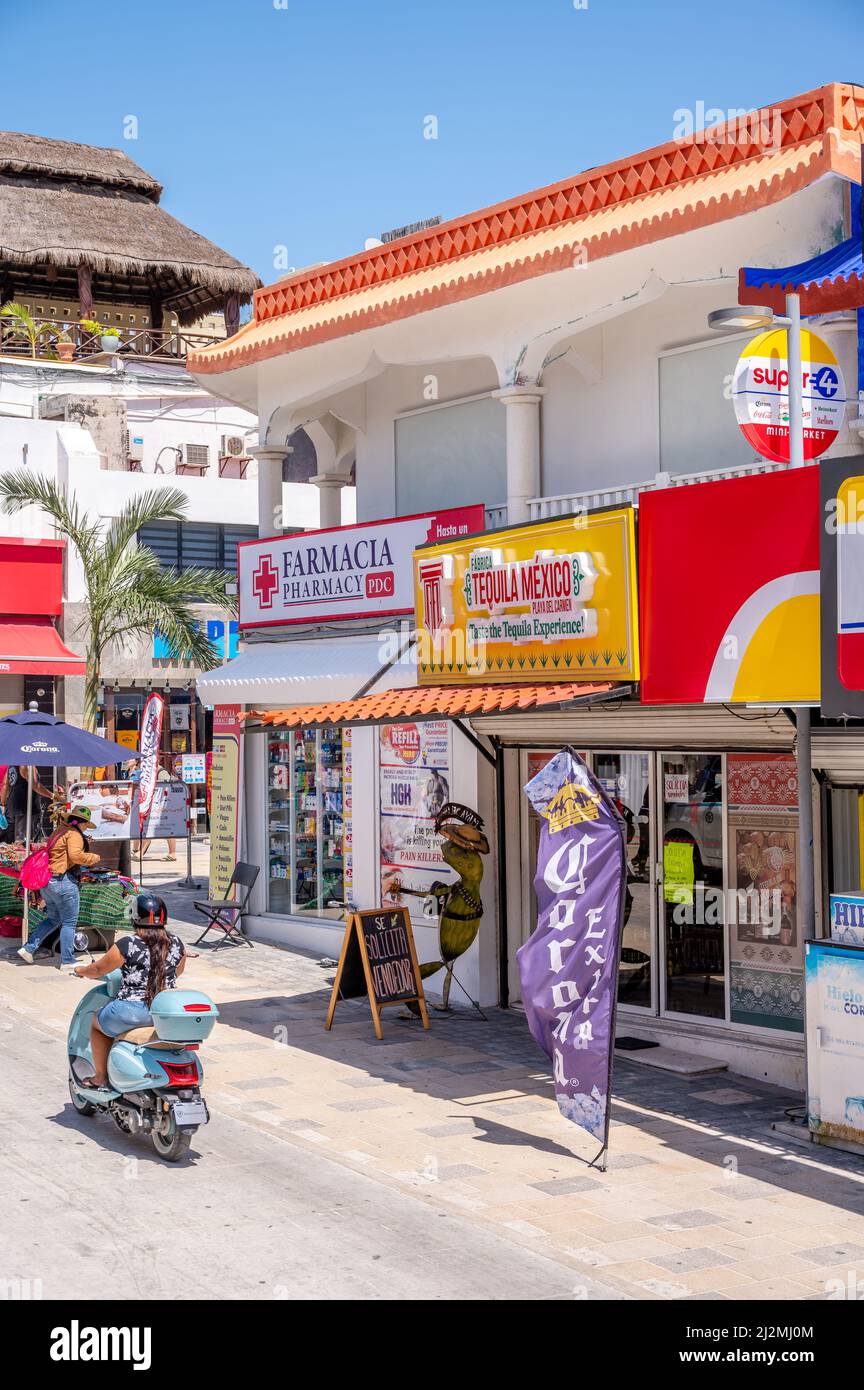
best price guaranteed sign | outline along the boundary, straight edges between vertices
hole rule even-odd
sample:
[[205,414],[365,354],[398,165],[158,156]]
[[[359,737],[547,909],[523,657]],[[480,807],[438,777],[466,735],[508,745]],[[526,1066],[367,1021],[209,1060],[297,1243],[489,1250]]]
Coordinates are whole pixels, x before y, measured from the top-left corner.
[[[733,379],[732,392],[736,418],[745,437],[764,459],[776,462],[789,462],[789,386],[786,331],[771,330],[750,340],[739,359]],[[831,447],[843,423],[847,401],[844,381],[837,358],[828,344],[804,329],[801,334],[802,374],[802,405],[805,459],[815,459]]]
[[243,628],[413,613],[414,606],[413,551],[419,545],[463,538],[484,530],[485,510],[481,504],[445,511],[244,543],[239,546],[239,625]]

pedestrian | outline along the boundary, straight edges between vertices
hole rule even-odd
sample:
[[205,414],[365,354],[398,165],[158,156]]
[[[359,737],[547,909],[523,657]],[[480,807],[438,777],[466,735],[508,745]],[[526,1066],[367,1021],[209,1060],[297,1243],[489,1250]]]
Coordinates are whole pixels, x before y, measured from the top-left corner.
[[32,780],[31,829],[31,839],[35,838],[34,829],[40,825],[42,812],[41,800],[51,800],[55,793],[41,782],[42,768],[10,765],[7,772],[9,791],[5,808],[7,817],[12,826],[14,842],[25,842],[27,833],[27,792],[28,782]]
[[32,931],[26,943],[18,950],[18,956],[28,964],[33,964],[35,953],[48,935],[60,928],[61,970],[71,973],[77,966],[74,943],[80,908],[79,880],[81,867],[98,864],[100,856],[91,852],[82,829],[93,822],[89,807],[78,805],[69,809],[63,808],[58,815],[58,829],[49,840],[47,846],[52,877],[41,891],[46,911],[45,920]]

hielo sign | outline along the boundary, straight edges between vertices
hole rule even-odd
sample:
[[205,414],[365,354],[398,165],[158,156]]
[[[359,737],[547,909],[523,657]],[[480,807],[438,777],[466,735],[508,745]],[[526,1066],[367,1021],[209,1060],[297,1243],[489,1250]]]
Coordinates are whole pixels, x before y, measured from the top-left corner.
[[482,504],[443,511],[245,543],[239,545],[239,622],[241,628],[407,614],[413,611],[413,549],[422,544],[466,537],[484,529],[485,514]]

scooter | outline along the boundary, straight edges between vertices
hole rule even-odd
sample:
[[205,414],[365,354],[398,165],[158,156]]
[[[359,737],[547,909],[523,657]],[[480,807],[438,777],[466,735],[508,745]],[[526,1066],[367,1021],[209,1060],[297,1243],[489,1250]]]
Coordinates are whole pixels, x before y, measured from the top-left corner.
[[204,1070],[196,1054],[199,1046],[211,1033],[220,1012],[212,1001],[198,990],[164,990],[155,996],[150,1007],[154,1026],[137,1027],[120,1036],[113,1042],[108,1061],[108,1086],[97,1090],[80,1084],[94,1073],[90,1043],[92,1015],[118,994],[122,977],[120,969],[111,972],[82,998],[71,1018],[68,1036],[69,1086],[73,1106],[80,1115],[109,1114],[123,1134],[149,1134],[158,1156],[172,1163],[184,1157],[199,1126],[209,1121],[209,1111],[200,1090]]

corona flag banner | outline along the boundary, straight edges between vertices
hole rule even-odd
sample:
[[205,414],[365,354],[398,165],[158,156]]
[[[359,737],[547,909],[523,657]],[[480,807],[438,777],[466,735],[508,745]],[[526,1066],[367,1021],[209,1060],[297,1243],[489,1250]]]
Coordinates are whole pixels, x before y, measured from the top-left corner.
[[164,699],[154,691],[148,698],[142,714],[140,737],[140,755],[139,804],[138,810],[143,834],[143,828],[151,809],[159,767],[159,752],[160,748],[164,706]]
[[523,1001],[532,1037],[552,1060],[556,1099],[563,1115],[607,1145],[618,966],[625,904],[626,866],[623,821],[601,785],[571,748],[560,752],[523,788],[542,822],[535,881],[538,915],[535,931],[517,954]]

